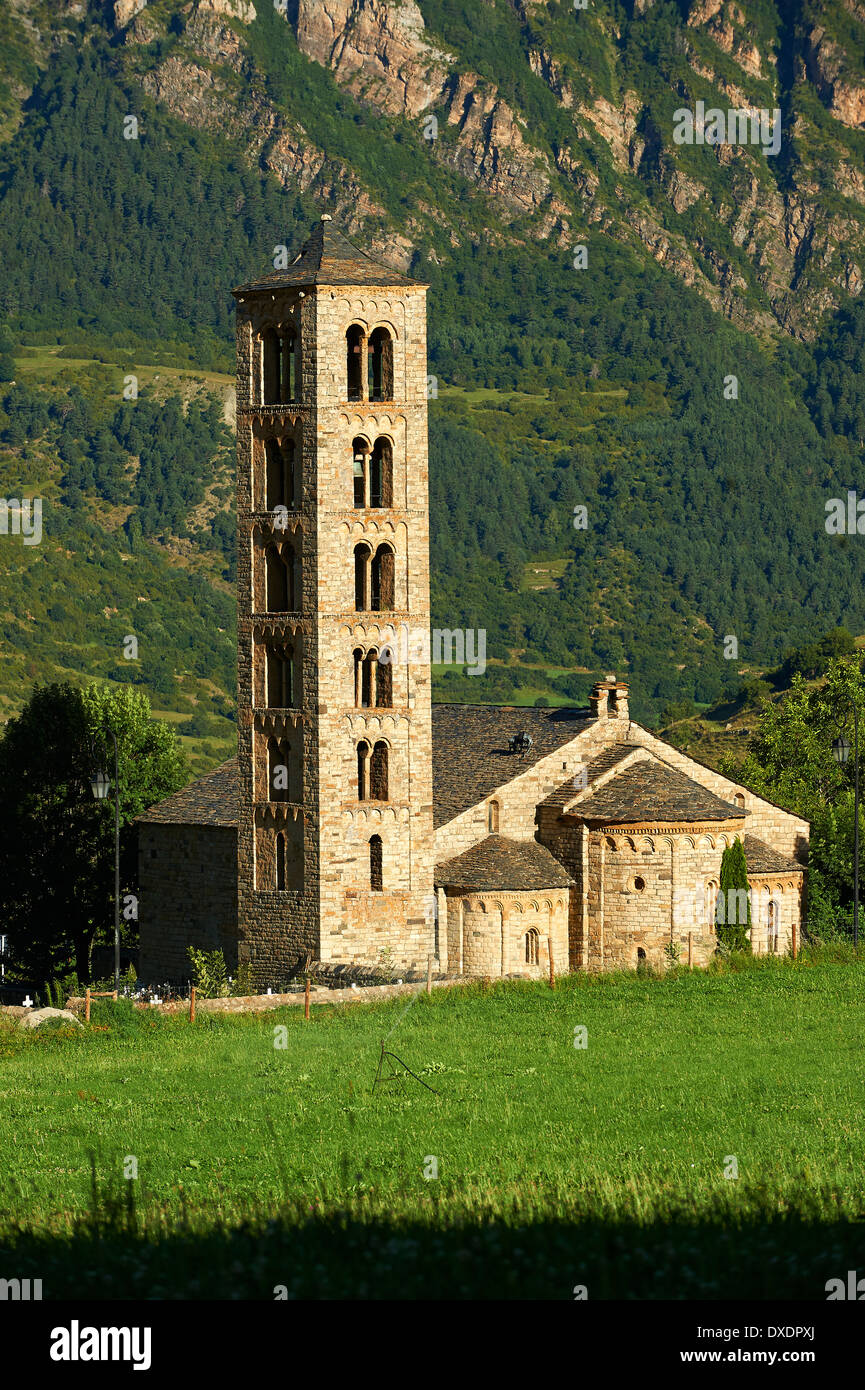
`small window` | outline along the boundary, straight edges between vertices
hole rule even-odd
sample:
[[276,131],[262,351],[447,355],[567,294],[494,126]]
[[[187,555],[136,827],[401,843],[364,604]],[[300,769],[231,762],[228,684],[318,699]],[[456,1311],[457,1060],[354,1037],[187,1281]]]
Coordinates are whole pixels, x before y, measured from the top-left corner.
[[488,812],[488,834],[499,834],[500,812],[500,807],[498,801],[494,800],[489,803]]
[[286,841],[284,833],[278,833],[276,837],[275,868],[275,886],[278,891],[284,891],[286,886]]
[[381,837],[374,834],[369,841],[370,863],[370,886],[372,891],[383,891],[383,849]]
[[632,881],[631,886],[633,892],[638,893],[643,893],[646,888],[646,880],[640,876],[635,876]]
[[525,959],[527,964],[532,965],[539,965],[539,933],[537,929],[533,928],[526,933],[525,944]]

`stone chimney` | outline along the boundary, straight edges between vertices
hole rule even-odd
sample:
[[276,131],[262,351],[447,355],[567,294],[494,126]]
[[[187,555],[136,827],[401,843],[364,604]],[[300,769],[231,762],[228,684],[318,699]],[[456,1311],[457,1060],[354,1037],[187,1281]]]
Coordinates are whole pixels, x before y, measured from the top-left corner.
[[625,723],[629,722],[629,703],[628,699],[629,687],[626,682],[617,681],[614,674],[606,679],[595,683],[590,695],[590,705],[592,717],[601,720],[617,718]]
[[593,686],[590,696],[590,706],[592,717],[601,720],[608,719],[608,703],[609,687],[606,682],[598,682]]
[[626,682],[615,681],[610,694],[610,717],[617,717],[625,723],[629,722],[629,686]]

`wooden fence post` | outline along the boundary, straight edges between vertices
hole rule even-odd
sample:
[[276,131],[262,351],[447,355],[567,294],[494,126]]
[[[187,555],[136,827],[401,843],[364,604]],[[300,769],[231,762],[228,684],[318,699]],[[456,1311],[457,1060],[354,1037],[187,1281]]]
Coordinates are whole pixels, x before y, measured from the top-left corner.
[[691,969],[693,962],[693,931],[688,931],[688,968]]
[[427,968],[426,991],[427,995],[431,995],[432,971],[432,955],[428,953],[427,962]]
[[85,1020],[89,1022],[90,1018],[91,1002],[91,991],[88,986],[85,991]]
[[549,966],[549,971],[550,985],[551,989],[555,990],[555,980],[554,957],[553,950],[552,937],[551,934],[548,938]]
[[310,978],[308,974],[305,983],[304,1008],[304,1017],[307,1022],[310,1017]]
[[189,1018],[190,1022],[194,1022],[196,1014],[196,987],[193,985],[190,992],[190,1007]]
[[798,944],[797,925],[795,920],[792,925],[792,954],[794,961],[797,957],[798,949]]

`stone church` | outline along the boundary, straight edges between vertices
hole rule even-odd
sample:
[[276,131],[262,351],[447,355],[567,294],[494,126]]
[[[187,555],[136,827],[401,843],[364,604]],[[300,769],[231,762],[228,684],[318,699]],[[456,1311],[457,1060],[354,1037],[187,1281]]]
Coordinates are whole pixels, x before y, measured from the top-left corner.
[[379,264],[347,240],[324,215],[292,264],[234,290],[237,308],[238,755],[139,817],[141,975],[146,981],[187,979],[187,945],[223,950],[232,969],[246,961],[255,987],[280,986],[313,960],[326,966],[394,964],[403,973],[425,970],[430,955],[437,974],[538,975],[548,970],[550,950],[558,972],[660,965],[670,942],[700,965],[715,951],[715,906],[723,849],[739,837],[744,842],[752,897],[752,945],[756,951],[786,951],[801,920],[808,824],[661,741],[629,718],[628,685],[613,678],[595,684],[587,710],[431,704],[429,645],[413,651],[399,636],[430,629],[425,286]]

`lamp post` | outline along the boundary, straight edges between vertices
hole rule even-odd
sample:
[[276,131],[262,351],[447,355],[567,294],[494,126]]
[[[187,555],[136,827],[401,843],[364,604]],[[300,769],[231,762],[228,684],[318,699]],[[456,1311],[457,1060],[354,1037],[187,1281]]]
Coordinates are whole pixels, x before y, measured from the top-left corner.
[[[854,912],[853,921],[854,949],[858,950],[859,869],[859,770],[858,747],[858,708],[854,700],[852,705],[854,720]],[[849,761],[850,747],[849,740],[841,734],[832,743],[833,756],[841,764],[845,764]]]
[[[116,733],[110,727],[108,731],[113,742],[114,750],[115,823],[115,988],[119,990],[120,968],[120,803],[118,746]],[[90,780],[94,798],[101,801],[107,798],[110,786],[108,774],[101,768],[97,768]]]

